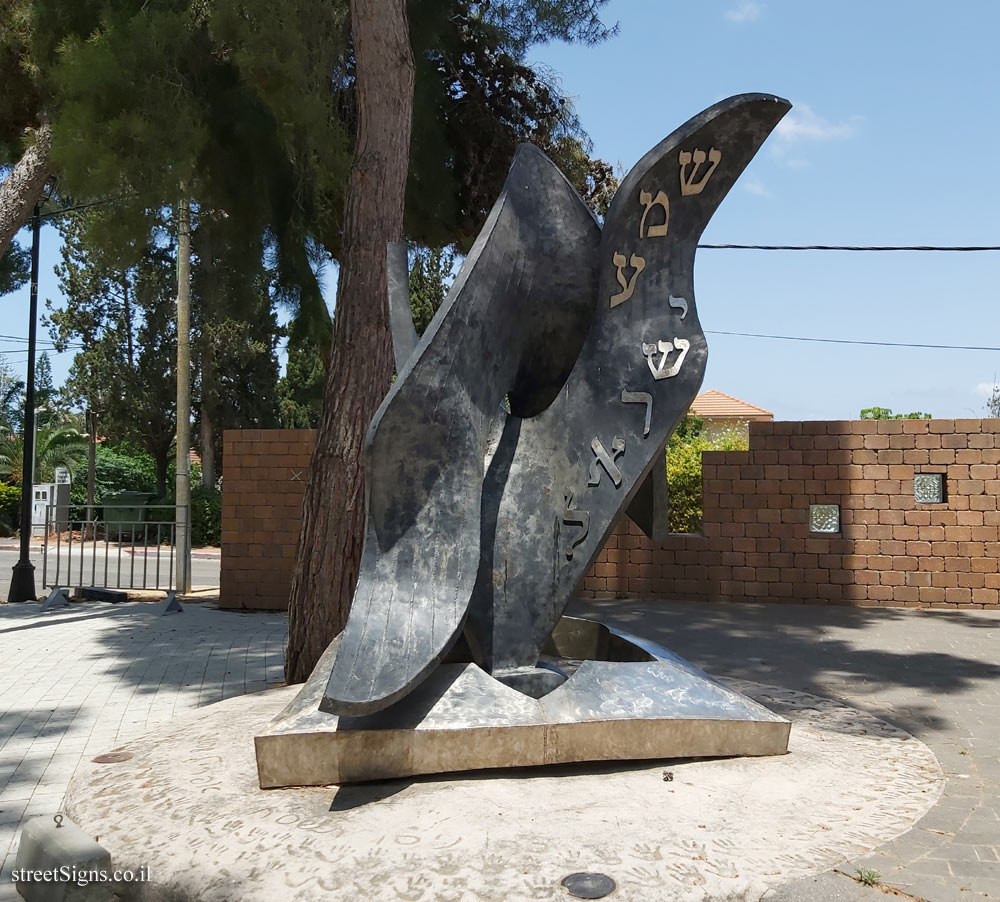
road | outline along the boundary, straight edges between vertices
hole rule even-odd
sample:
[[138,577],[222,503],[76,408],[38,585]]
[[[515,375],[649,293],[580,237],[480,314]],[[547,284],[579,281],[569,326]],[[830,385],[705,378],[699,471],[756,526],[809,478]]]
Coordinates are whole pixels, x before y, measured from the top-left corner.
[[[83,556],[82,581],[80,573],[81,557],[78,547],[73,549],[70,558],[64,545],[59,556],[59,582],[64,586],[94,585],[114,588],[118,586],[127,587],[132,583],[136,589],[143,586],[143,557],[140,549],[135,558],[126,552],[119,555],[114,546],[106,556],[103,546],[99,543],[96,554],[88,549]],[[194,589],[219,587],[220,557],[205,558],[200,556],[192,558],[192,585]],[[0,548],[0,598],[6,600],[12,569],[19,559],[18,551],[8,547]],[[46,593],[43,588],[43,560],[40,546],[32,546],[31,559],[35,567],[35,584],[37,594],[43,598]],[[167,551],[166,547],[160,552],[159,571],[159,589],[169,588],[170,563]],[[146,588],[156,589],[156,557],[153,551],[146,563]],[[56,580],[56,557],[54,550],[50,550],[46,568],[50,583]],[[72,568],[72,577],[67,574],[69,564]],[[108,578],[105,583],[105,562]]]

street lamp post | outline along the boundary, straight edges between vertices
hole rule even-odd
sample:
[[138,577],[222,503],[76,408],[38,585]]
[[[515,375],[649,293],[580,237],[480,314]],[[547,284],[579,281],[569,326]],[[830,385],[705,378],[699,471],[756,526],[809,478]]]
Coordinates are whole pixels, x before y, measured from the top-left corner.
[[23,432],[22,487],[20,523],[20,555],[18,563],[14,566],[7,601],[11,603],[28,601],[36,598],[34,574],[35,569],[29,557],[32,526],[32,517],[35,409],[35,358],[40,234],[41,220],[39,207],[36,203],[33,212],[29,306],[28,354]]

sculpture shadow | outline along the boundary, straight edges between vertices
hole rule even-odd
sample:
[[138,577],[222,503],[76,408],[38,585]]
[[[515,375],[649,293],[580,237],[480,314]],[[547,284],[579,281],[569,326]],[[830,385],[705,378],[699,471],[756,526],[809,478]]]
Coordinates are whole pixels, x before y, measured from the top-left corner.
[[384,801],[398,795],[415,786],[439,784],[448,785],[467,781],[564,779],[579,776],[610,775],[665,766],[677,767],[698,761],[723,759],[687,758],[602,761],[528,767],[501,768],[423,775],[400,779],[391,779],[341,785],[337,789],[329,811],[347,811]]
[[962,697],[975,693],[983,681],[1000,680],[1000,667],[983,630],[1000,631],[1000,616],[891,609],[874,610],[841,606],[577,600],[571,612],[605,621],[656,640],[713,675],[733,677],[837,698],[917,734],[949,730],[951,703],[939,703],[942,696]]

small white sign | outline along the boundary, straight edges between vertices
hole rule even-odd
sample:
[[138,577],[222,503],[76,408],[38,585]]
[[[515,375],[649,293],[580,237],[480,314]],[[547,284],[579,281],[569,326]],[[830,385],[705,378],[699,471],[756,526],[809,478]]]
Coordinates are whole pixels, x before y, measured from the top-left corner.
[[55,484],[71,484],[71,475],[69,469],[63,466],[55,467]]

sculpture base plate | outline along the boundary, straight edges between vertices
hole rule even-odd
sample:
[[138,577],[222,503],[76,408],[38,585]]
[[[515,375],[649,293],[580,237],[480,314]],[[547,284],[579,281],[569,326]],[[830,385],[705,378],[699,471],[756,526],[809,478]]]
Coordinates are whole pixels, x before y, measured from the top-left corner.
[[458,771],[573,763],[588,761],[773,755],[786,753],[790,723],[756,702],[725,686],[664,648],[591,621],[564,617],[554,632],[544,656],[571,673],[567,681],[537,700],[503,684],[472,663],[443,664],[405,699],[374,715],[339,718],[318,708],[337,649],[335,641],[291,705],[255,739],[260,788],[325,785]]

